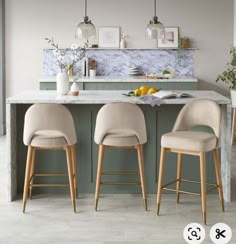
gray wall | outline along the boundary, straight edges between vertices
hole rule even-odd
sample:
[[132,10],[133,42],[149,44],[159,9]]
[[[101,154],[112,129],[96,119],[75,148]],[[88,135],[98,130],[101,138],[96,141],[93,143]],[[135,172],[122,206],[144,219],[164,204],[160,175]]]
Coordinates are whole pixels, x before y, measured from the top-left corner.
[[[20,0],[7,0],[6,5],[6,71],[7,95],[12,95],[20,91],[28,89],[39,89],[39,84],[38,80],[42,72],[42,49],[49,47],[43,38],[48,37],[54,37],[61,47],[69,47],[74,41],[74,34],[76,26],[82,19],[84,10],[84,0]],[[222,84],[215,84],[216,75],[224,70],[226,62],[229,60],[229,51],[233,44],[233,26],[234,18],[233,13],[235,0],[157,0],[157,14],[160,20],[167,26],[179,26],[181,36],[188,36],[191,40],[193,46],[198,48],[195,57],[195,76],[200,79],[200,89],[215,89],[227,94],[229,90]],[[88,0],[88,15],[96,26],[121,26],[124,33],[128,34],[128,47],[156,47],[156,42],[145,40],[144,34],[145,27],[149,20],[153,15],[153,0]]]
[[4,0],[0,0],[0,135],[3,135],[5,132],[5,62],[5,57],[4,38],[4,31],[5,33],[4,26]]

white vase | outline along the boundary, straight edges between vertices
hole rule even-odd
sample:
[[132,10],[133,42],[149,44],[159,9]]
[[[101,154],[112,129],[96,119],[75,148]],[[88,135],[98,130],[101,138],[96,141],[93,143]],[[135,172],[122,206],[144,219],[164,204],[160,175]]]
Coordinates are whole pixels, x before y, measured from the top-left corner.
[[236,107],[236,89],[230,89],[231,96],[232,106],[235,107]]
[[61,95],[64,95],[68,93],[69,89],[69,77],[67,73],[63,72],[59,73],[57,75],[57,93]]
[[96,75],[96,69],[90,69],[90,77],[95,77]]
[[122,38],[120,42],[120,47],[121,49],[126,48],[126,42],[124,38]]

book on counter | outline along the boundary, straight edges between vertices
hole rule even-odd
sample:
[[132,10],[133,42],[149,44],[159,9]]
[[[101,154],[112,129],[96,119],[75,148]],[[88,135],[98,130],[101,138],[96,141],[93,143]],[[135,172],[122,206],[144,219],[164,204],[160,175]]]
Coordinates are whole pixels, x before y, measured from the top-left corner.
[[153,95],[153,96],[161,99],[165,99],[180,98],[189,98],[193,97],[192,95],[184,92],[178,91],[173,91],[169,90],[171,91],[165,90],[161,90],[157,92],[151,95]]

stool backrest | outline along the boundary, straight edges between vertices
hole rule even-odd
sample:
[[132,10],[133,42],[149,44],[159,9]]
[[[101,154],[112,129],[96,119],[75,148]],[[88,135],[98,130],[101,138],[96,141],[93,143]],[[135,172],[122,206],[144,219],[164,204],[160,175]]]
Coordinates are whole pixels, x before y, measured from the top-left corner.
[[101,144],[106,134],[114,130],[124,132],[131,132],[136,135],[138,139],[140,144],[144,144],[147,140],[146,127],[144,115],[141,109],[136,105],[131,103],[121,102],[116,103],[110,103],[103,106],[99,111],[97,115],[95,131],[94,140],[97,144]]
[[173,132],[176,131],[190,130],[193,127],[199,125],[207,126],[213,129],[214,132],[216,137],[218,138],[220,137],[221,117],[221,110],[219,105],[215,102],[211,100],[207,99],[196,99],[191,102],[185,105],[180,112],[173,128]]
[[27,111],[25,115],[23,140],[25,145],[29,145],[34,135],[37,131],[44,130],[51,130],[59,132],[67,141],[69,145],[74,145],[77,141],[74,123],[72,116],[69,110],[65,106],[58,104],[33,104]]

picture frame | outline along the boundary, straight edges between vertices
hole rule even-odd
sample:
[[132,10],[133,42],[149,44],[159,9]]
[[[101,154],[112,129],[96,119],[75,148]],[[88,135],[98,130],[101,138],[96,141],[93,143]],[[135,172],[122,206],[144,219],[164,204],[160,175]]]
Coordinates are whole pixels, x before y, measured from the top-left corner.
[[119,48],[120,44],[120,27],[104,26],[98,28],[98,44],[99,48]]
[[159,30],[158,33],[158,48],[178,48],[179,46],[179,28],[177,27],[165,27],[165,35],[163,35],[162,30]]

